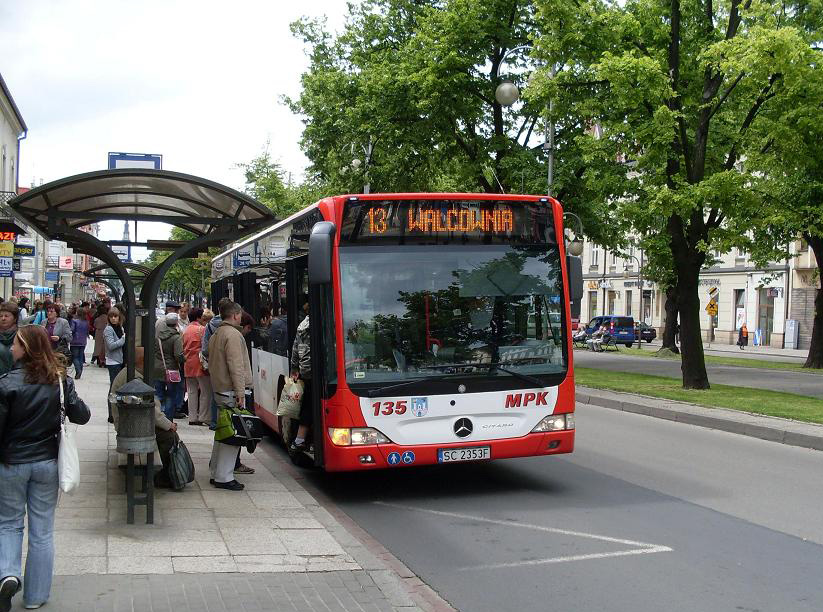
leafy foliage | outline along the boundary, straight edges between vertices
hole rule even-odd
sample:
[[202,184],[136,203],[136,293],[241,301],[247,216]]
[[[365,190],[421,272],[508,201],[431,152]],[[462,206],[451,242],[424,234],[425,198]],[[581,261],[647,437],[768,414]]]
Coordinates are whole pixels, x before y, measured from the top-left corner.
[[[767,113],[786,104],[806,76],[811,44],[819,38],[819,2],[774,3],[763,0],[731,0],[714,3],[696,0],[626,0],[537,0],[540,35],[537,48],[548,64],[559,67],[556,77],[535,79],[536,96],[553,96],[558,112],[597,127],[577,137],[575,144],[587,160],[600,159],[602,170],[587,169],[584,178],[589,192],[613,203],[619,218],[626,220],[641,237],[651,260],[650,270],[658,280],[667,281],[680,319],[683,356],[683,386],[708,388],[700,334],[699,272],[715,250],[724,252],[735,246],[753,250],[753,229],[761,225],[769,203],[754,186],[761,176],[748,164],[743,163],[761,140]],[[758,244],[764,259],[777,255]]]
[[[538,37],[534,2],[512,0],[368,0],[350,7],[346,30],[336,38],[326,31],[324,21],[301,20],[291,28],[307,44],[311,65],[302,78],[303,89],[298,99],[287,100],[293,111],[303,116],[306,125],[301,144],[311,163],[311,173],[332,192],[358,192],[369,182],[373,191],[464,191],[546,193],[547,185],[545,142],[548,102],[546,95],[528,95],[508,109],[495,100],[495,88],[506,79],[524,88],[539,64],[531,54],[534,39]],[[590,127],[577,116],[567,113],[556,117],[555,175],[552,193],[583,217],[588,233],[603,244],[614,244],[621,236],[607,200],[590,190],[583,174],[590,171],[606,180],[616,180],[614,165],[584,147],[572,146]],[[365,161],[371,144],[371,157]]]

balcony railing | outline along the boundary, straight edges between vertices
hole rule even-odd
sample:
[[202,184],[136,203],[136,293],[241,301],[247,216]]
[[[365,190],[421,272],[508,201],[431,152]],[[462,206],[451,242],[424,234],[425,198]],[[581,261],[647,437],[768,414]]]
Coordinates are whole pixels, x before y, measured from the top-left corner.
[[5,216],[11,216],[11,212],[8,206],[9,201],[18,195],[14,192],[6,191],[0,191],[0,215]]

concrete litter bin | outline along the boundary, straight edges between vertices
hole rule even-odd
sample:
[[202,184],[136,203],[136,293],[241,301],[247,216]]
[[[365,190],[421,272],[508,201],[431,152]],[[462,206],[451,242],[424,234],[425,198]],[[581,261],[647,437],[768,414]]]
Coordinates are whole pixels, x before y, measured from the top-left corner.
[[[154,490],[153,484],[154,468],[154,454],[156,446],[155,427],[155,390],[140,379],[133,379],[122,386],[113,397],[118,409],[117,452],[127,454],[126,481],[127,505],[127,524],[134,524],[134,509],[136,505],[145,505],[147,509],[146,514],[146,524],[153,524],[153,512]],[[136,498],[134,485],[135,469],[135,454],[146,454],[147,460],[143,470],[143,487],[144,495]]]

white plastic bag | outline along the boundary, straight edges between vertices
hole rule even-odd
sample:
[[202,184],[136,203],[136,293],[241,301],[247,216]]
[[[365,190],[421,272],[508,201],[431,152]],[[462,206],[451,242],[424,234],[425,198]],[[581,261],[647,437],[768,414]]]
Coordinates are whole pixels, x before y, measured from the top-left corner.
[[78,487],[80,483],[80,465],[76,439],[77,427],[70,428],[66,415],[63,382],[61,378],[58,383],[60,393],[61,415],[61,426],[59,442],[58,463],[59,486],[61,491],[71,495]]
[[276,413],[277,415],[295,419],[299,418],[300,410],[304,389],[304,381],[300,380],[296,381],[296,383],[290,376],[286,381],[283,389],[281,393],[281,398]]

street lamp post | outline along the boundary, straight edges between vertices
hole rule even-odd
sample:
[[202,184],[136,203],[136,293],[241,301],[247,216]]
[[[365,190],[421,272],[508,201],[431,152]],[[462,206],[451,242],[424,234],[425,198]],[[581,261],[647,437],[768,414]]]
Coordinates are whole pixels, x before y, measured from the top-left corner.
[[[636,256],[632,255],[627,255],[628,258],[633,259],[637,264],[638,276],[638,281],[640,300],[640,320],[642,320],[643,306],[643,285],[642,268],[641,264],[639,260]],[[640,330],[638,325],[636,328],[637,329],[636,333],[638,345],[638,349],[642,349],[641,339],[641,335]]]
[[[547,153],[547,194],[550,198],[552,194],[554,168],[554,150],[555,124],[553,118],[554,100],[552,97],[546,107],[546,141],[543,148]],[[520,97],[520,90],[512,81],[505,81],[496,87],[495,98],[502,106],[511,107]],[[529,45],[521,45],[508,50],[503,56],[500,63],[503,64],[508,56],[514,52],[533,48]],[[556,75],[556,68],[553,64],[549,75],[553,79]]]
[[[363,194],[369,194],[370,192],[369,167],[371,163],[373,148],[373,141],[370,135],[367,146],[361,145],[360,146],[364,156],[364,160],[354,157],[350,163],[350,168],[355,171],[358,171],[362,166],[364,170],[364,176],[365,180],[363,188]],[[353,156],[354,154],[356,145],[353,141],[350,146],[350,151]]]

